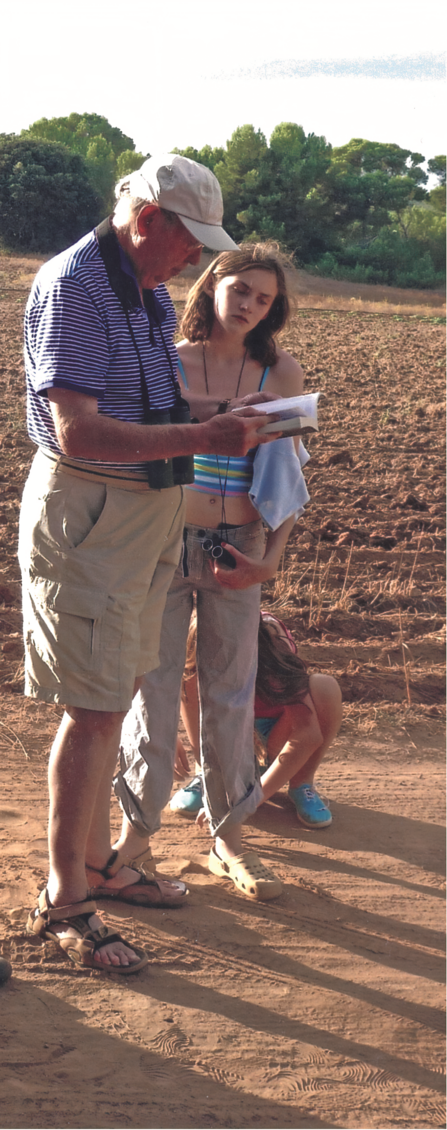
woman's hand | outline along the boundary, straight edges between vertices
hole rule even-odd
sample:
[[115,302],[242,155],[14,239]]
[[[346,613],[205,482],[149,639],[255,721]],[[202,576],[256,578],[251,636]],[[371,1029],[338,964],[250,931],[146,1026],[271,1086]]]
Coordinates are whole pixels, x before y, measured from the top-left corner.
[[274,575],[276,568],[272,569],[270,562],[265,557],[254,559],[243,554],[232,545],[223,541],[222,546],[228,550],[236,560],[236,567],[230,570],[219,565],[219,560],[210,559],[210,566],[217,580],[222,587],[233,589],[244,589],[256,584],[260,584]]
[[281,399],[281,397],[275,396],[268,392],[259,391],[237,398],[232,398],[229,402],[227,411],[233,411],[234,409],[262,403],[267,403],[275,399]]

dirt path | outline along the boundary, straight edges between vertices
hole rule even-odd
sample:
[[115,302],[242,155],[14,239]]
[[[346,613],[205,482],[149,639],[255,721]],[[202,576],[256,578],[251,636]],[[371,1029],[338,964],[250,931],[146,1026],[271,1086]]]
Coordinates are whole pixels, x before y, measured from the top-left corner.
[[284,894],[272,905],[250,903],[207,871],[208,834],[168,811],[152,846],[165,871],[185,876],[191,889],[191,904],[177,911],[120,910],[108,903],[109,920],[150,952],[149,966],[133,979],[70,968],[51,947],[29,939],[24,932],[25,918],[46,875],[46,763],[59,712],[21,699],[22,654],[16,548],[18,501],[32,452],[24,431],[20,335],[26,286],[37,264],[29,260],[1,260],[3,415],[0,455],[0,542],[2,549],[0,621],[0,837],[3,861],[0,885],[0,944],[15,968],[12,980],[0,990],[3,1097],[0,1128],[130,1127],[135,1128],[280,1127],[445,1127],[443,1067],[443,645],[443,333],[439,318],[301,310],[295,316],[285,344],[302,360],[310,388],[322,388],[322,436],[312,440],[308,480],[313,503],[290,543],[279,582],[266,587],[265,596],[292,628],[308,660],[339,677],[346,703],[344,727],[320,775],[321,788],[332,804],[334,824],[317,835],[300,830],[285,792],[262,807],[245,838],[284,881]]
[[207,835],[167,812],[164,828],[153,840],[164,871],[184,875],[191,884],[191,904],[177,911],[137,911],[131,919],[123,906],[118,924],[111,903],[109,921],[150,951],[150,965],[140,976],[127,980],[72,970],[48,947],[27,939],[22,932],[27,910],[45,877],[45,751],[37,751],[35,735],[48,725],[44,709],[36,706],[29,719],[30,763],[17,748],[1,771],[6,785],[1,831],[4,864],[0,917],[15,970],[13,980],[1,990],[4,1042],[2,1070],[5,1099],[1,1127],[440,1127],[445,1124],[443,1109],[443,831],[438,822],[443,796],[442,750],[436,736],[415,748],[403,734],[366,740],[339,739],[322,778],[334,815],[333,827],[317,835],[299,830],[285,793],[263,808],[247,832],[247,839],[285,883],[282,898],[270,906],[252,904],[235,894],[228,883],[212,879],[206,869]]

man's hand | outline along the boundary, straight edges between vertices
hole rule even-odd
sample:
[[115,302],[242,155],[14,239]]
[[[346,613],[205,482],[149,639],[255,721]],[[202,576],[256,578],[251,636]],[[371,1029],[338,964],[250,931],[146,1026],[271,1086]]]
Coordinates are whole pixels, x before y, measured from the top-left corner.
[[99,413],[96,398],[65,389],[48,389],[48,397],[60,446],[64,454],[78,459],[129,463],[198,453],[242,456],[251,448],[279,437],[280,433],[263,436],[258,435],[258,428],[279,417],[256,413],[253,408],[245,407],[236,412],[215,416],[201,424],[175,424],[150,426],[125,422]]
[[212,417],[206,424],[199,425],[206,442],[206,446],[197,448],[196,453],[236,456],[243,456],[252,448],[266,442],[280,438],[282,432],[259,435],[259,429],[279,418],[277,414],[271,415],[261,414],[248,406],[238,411]]

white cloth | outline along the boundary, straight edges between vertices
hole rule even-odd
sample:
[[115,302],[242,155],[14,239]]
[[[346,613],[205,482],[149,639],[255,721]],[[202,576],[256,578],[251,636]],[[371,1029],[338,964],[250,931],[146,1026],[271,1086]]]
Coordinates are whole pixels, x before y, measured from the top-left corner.
[[258,447],[254,460],[254,469],[252,485],[249,492],[250,500],[270,530],[275,531],[289,518],[294,515],[296,521],[304,512],[304,507],[310,499],[302,470],[311,457],[301,442],[297,456],[293,437],[286,437]]

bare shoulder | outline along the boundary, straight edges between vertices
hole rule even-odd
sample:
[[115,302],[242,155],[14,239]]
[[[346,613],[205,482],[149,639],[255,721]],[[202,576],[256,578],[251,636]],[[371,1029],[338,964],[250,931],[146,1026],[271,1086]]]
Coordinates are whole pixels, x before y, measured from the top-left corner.
[[291,354],[284,350],[278,349],[277,353],[278,359],[276,363],[270,370],[264,386],[265,391],[274,393],[279,396],[288,396],[301,395],[304,387],[304,374],[300,365]]
[[182,359],[192,358],[199,354],[201,355],[202,347],[201,343],[192,343],[186,339],[181,340],[183,341],[176,343],[176,348]]
[[185,339],[176,345],[178,354],[182,367],[182,371],[179,369],[181,385],[186,387],[191,392],[202,392],[203,374],[202,342],[192,343]]

